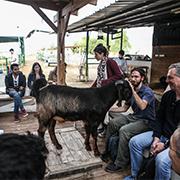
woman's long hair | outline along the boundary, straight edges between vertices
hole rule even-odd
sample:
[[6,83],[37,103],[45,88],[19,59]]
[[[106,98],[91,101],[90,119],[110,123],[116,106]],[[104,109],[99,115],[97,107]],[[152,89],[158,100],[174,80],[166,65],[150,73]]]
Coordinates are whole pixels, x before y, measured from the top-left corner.
[[101,43],[99,44],[94,48],[94,52],[96,52],[100,54],[104,53],[104,57],[105,55],[107,58],[108,55],[108,51],[106,47],[102,45],[104,44]]
[[31,73],[34,74],[35,74],[34,66],[35,67],[37,65],[40,67],[39,74],[40,75],[44,74],[43,73],[43,71],[40,64],[37,62],[35,62],[32,67]]

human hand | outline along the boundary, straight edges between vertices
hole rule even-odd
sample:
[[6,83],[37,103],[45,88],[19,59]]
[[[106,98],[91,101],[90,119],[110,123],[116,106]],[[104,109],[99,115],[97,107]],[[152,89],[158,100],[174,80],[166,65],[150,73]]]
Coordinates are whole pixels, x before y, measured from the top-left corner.
[[130,80],[131,79],[127,79],[126,77],[126,79],[128,82],[132,90],[132,92],[135,92],[134,86],[132,84]]
[[155,148],[152,152],[152,154],[157,154],[163,150],[165,149],[165,144],[161,142],[157,143]]
[[155,149],[156,149],[157,145],[160,141],[161,140],[157,137],[154,137],[153,143],[151,145],[150,153],[153,154]]
[[24,88],[25,87],[21,86],[20,85],[19,90],[23,90]]
[[119,112],[119,110],[118,106],[116,107],[111,107],[109,111],[114,112]]

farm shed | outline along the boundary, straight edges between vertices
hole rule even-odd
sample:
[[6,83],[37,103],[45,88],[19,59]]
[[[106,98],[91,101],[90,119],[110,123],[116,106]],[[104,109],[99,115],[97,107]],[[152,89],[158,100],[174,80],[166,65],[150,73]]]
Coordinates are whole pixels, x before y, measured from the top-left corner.
[[[71,33],[82,32],[87,32],[87,46],[89,37],[88,38],[89,31],[96,31],[101,30],[107,34],[107,47],[109,44],[109,35],[113,35],[116,33],[120,33],[120,37],[122,37],[122,29],[125,28],[152,26],[154,26],[154,30],[153,37],[153,45],[151,73],[151,84],[158,84],[160,76],[165,76],[167,71],[167,67],[171,64],[180,61],[180,4],[179,0],[147,0],[143,1],[139,0],[128,0],[124,1],[118,0],[109,6],[104,8],[85,18],[68,26],[67,32]],[[119,46],[122,47],[122,44]],[[122,39],[120,42],[122,43]],[[85,75],[88,76],[88,74]]]

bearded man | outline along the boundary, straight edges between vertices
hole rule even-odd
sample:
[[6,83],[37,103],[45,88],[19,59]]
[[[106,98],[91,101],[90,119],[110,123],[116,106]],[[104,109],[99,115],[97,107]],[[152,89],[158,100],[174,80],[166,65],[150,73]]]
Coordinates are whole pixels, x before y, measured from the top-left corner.
[[[146,79],[147,79],[145,71],[141,68],[135,68],[131,70],[129,82],[131,86],[133,95],[130,101],[125,103],[122,107],[114,107],[110,109],[110,114],[113,118],[110,121],[107,128],[106,141],[106,147],[104,152],[101,156],[101,160],[105,161],[109,158],[109,154],[108,150],[110,138],[115,135],[119,136],[117,155],[114,161],[110,163],[106,166],[105,171],[110,172],[115,172],[124,170],[128,166],[129,162],[129,154],[128,143],[130,138],[138,134],[149,130],[153,127],[150,126],[155,119],[155,98],[153,92],[146,84]],[[126,115],[120,113],[127,111],[131,107],[134,113]]]

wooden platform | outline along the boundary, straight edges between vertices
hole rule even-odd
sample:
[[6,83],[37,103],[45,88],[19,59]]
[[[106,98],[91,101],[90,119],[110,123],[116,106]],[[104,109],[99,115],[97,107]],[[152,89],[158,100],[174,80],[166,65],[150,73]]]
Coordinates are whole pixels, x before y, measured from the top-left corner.
[[47,166],[49,170],[50,176],[49,178],[57,178],[79,173],[85,172],[89,170],[94,169],[101,167],[102,167],[102,163],[101,159],[94,156],[92,152],[88,152],[85,148],[84,143],[84,139],[78,131],[73,127],[68,127],[70,128],[64,128],[56,130],[56,135],[58,140],[64,149],[58,151],[52,143],[48,134],[46,134],[45,139],[49,153],[47,161]]
[[[95,158],[92,152],[87,152],[84,148],[84,140],[85,134],[84,125],[82,121],[76,121],[76,130],[74,127],[74,122],[67,121],[63,123],[56,123],[56,132],[58,140],[62,143],[63,150],[57,151],[50,141],[47,131],[45,137],[45,141],[47,145],[50,152],[48,158],[47,165],[49,172],[50,177],[44,179],[63,180],[122,180],[126,176],[130,174],[129,168],[123,172],[113,173],[107,173],[104,169],[107,164],[103,162],[98,158]],[[0,129],[3,129],[5,133],[14,133],[23,134],[29,131],[32,133],[37,132],[38,126],[38,121],[34,114],[35,113],[29,113],[29,116],[25,118],[22,118],[20,122],[14,122],[14,115],[11,111],[11,113],[0,113]],[[103,152],[105,147],[104,138],[98,138],[98,145],[100,152]],[[71,143],[68,146],[66,141],[71,141]],[[73,157],[75,160],[70,161]],[[64,130],[66,132],[59,133]],[[90,140],[92,143],[92,138]],[[103,166],[101,169],[101,164]],[[69,152],[66,150],[69,149]]]

